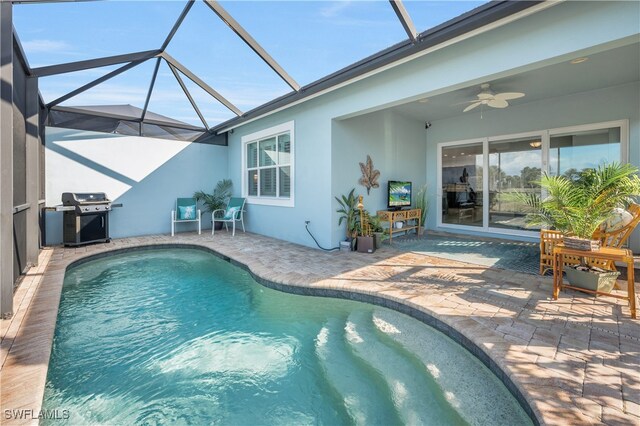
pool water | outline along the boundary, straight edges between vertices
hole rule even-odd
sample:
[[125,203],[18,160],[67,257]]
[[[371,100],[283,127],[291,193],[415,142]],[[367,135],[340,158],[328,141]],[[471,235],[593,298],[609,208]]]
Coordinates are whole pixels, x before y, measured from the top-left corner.
[[44,398],[43,409],[69,410],[67,424],[382,424],[531,424],[530,420],[501,382],[479,361],[443,334],[405,315],[371,305],[351,301],[286,294],[258,285],[248,273],[205,251],[189,249],[140,250],[89,261],[66,272]]

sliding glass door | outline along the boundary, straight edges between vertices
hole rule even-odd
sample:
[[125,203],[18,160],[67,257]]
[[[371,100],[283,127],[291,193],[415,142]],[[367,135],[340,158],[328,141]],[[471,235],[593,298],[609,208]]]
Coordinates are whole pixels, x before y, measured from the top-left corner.
[[544,172],[550,175],[563,175],[574,179],[583,169],[594,168],[604,163],[625,162],[628,143],[628,121],[620,121],[578,126],[567,128],[545,130],[523,134],[490,137],[471,141],[450,142],[439,144],[438,151],[439,158],[438,185],[442,192],[438,198],[439,214],[438,226],[453,228],[481,229],[488,232],[522,235],[533,235],[538,231],[526,225],[525,217],[531,210],[518,199],[517,194],[532,194],[543,196],[539,182]]
[[442,148],[442,166],[441,171],[442,175],[442,222],[449,224],[460,224],[479,227],[483,226],[483,143],[475,143]]
[[542,136],[529,137],[496,141],[489,141],[489,227],[524,230],[526,229],[525,217],[531,210],[517,198],[516,193],[540,194],[540,187],[539,182],[542,170]]

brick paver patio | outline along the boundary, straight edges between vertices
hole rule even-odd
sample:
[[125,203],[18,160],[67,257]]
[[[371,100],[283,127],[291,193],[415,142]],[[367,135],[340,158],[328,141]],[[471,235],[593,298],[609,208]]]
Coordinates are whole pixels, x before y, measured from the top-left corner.
[[158,244],[192,244],[209,248],[247,268],[259,280],[273,286],[286,286],[288,290],[310,288],[328,295],[341,291],[373,298],[395,308],[408,306],[415,313],[434,319],[438,327],[469,341],[480,355],[490,355],[493,371],[503,375],[527,401],[538,421],[543,424],[640,424],[640,322],[630,319],[629,309],[624,302],[608,298],[595,298],[578,292],[564,291],[558,301],[550,300],[552,279],[406,252],[387,247],[372,254],[325,252],[254,234],[240,232],[235,238],[222,231],[213,237],[209,235],[181,234],[174,237],[163,235],[115,240],[111,243],[77,248],[57,248],[44,250],[40,257],[40,266],[32,269],[15,294],[16,313],[12,319],[2,321],[0,332],[2,337],[0,399],[3,424],[34,423],[32,419],[8,420],[5,409],[33,409],[35,417],[41,406],[58,305],[65,269],[71,262],[90,255],[115,249]]

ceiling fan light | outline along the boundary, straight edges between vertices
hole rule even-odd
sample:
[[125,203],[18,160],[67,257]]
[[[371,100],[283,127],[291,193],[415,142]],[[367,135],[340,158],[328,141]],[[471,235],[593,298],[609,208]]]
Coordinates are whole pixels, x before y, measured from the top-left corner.
[[529,143],[531,147],[535,148],[536,149],[541,147],[542,143],[541,141],[533,141]]

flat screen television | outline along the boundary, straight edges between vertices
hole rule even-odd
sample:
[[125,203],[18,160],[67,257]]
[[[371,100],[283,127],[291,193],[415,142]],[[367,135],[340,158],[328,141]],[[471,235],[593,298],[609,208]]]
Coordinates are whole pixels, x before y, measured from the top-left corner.
[[388,181],[388,201],[387,205],[388,209],[393,210],[398,210],[403,207],[407,207],[411,206],[412,188],[412,183],[408,181]]

